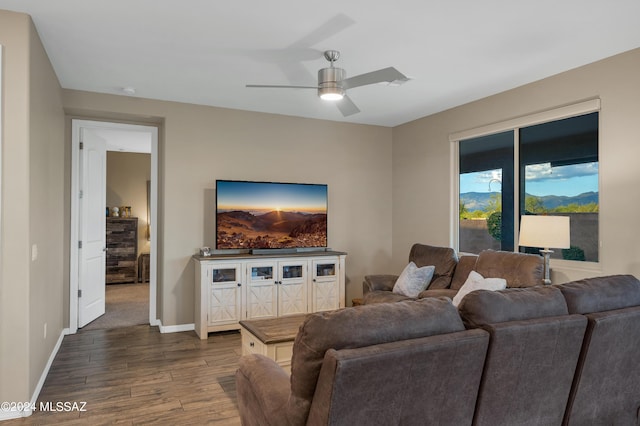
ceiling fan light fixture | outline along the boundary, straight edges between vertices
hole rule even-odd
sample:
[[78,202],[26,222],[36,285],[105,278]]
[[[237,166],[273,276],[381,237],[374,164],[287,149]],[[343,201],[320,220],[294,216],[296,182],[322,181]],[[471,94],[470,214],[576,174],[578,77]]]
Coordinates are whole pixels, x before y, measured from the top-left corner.
[[334,101],[341,100],[345,95],[345,91],[342,86],[342,82],[347,75],[343,69],[334,67],[331,67],[318,70],[318,79],[319,83],[318,90],[318,96],[324,100]]
[[322,87],[318,89],[318,94],[321,99],[331,101],[335,101],[343,99],[345,92],[343,88],[337,87]]

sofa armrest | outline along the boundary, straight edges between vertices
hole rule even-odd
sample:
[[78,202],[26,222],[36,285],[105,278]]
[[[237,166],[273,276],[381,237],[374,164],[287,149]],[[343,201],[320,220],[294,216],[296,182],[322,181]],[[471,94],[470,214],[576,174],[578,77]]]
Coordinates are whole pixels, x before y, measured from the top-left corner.
[[276,362],[262,355],[254,354],[240,357],[239,367],[235,374],[237,398],[242,425],[246,426],[257,425],[281,425],[288,424],[286,408],[290,393],[290,377]]
[[363,286],[363,294],[374,291],[379,290],[388,291],[392,291],[394,285],[398,278],[398,275],[368,275],[364,277]]

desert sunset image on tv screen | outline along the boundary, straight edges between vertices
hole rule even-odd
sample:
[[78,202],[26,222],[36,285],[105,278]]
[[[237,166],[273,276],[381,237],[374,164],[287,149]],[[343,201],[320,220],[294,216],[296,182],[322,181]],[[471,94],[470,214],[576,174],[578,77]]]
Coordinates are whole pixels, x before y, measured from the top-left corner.
[[261,249],[327,247],[327,185],[315,184],[275,183],[234,181],[220,181],[216,182],[216,244],[218,249]]

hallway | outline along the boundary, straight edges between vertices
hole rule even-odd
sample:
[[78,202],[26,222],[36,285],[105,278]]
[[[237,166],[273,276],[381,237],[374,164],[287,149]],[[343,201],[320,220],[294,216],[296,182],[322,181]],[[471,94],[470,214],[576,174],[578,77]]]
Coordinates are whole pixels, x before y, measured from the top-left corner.
[[136,283],[134,284],[114,284],[106,285],[106,299],[105,314],[83,327],[82,330],[110,329],[145,324],[149,324],[149,283]]

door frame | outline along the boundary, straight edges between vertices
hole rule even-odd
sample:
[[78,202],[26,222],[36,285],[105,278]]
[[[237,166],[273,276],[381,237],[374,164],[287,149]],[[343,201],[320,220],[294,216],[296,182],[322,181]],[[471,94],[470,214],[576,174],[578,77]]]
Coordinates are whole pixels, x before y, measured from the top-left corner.
[[127,124],[115,122],[107,122],[76,119],[72,119],[71,162],[71,169],[70,252],[69,303],[69,331],[72,335],[78,331],[78,299],[79,277],[79,250],[78,246],[79,236],[79,195],[80,181],[79,160],[80,128],[145,131],[151,134],[151,160],[150,229],[151,236],[150,241],[150,266],[149,289],[149,322],[151,326],[161,325],[157,315],[157,254],[158,228],[157,224],[158,210],[158,128],[154,126]]

